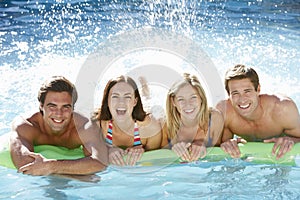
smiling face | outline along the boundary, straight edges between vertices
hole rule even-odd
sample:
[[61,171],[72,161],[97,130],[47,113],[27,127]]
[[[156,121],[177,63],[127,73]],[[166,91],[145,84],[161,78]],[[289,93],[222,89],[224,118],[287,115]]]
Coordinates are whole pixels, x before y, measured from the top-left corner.
[[244,79],[236,80],[231,80],[228,82],[229,94],[229,98],[235,111],[241,115],[241,116],[246,118],[251,116],[251,114],[255,111],[259,104],[259,98],[260,86],[258,86],[257,91],[255,89],[253,84],[248,77]]
[[196,89],[193,88],[190,84],[186,84],[186,85],[179,89],[178,91],[175,95],[173,101],[173,103],[177,110],[180,114],[182,119],[192,120],[196,119],[198,112],[199,114],[201,103],[201,99]]
[[131,119],[132,117],[133,108],[134,108],[137,102],[137,98],[136,100],[134,93],[134,90],[130,84],[123,82],[119,82],[112,87],[109,92],[108,101],[108,106],[113,119],[113,120],[120,121]]
[[52,134],[58,135],[64,132],[67,128],[72,118],[73,109],[72,104],[72,98],[68,92],[58,92],[48,91],[45,98],[44,104],[41,104],[40,107],[43,113],[43,117],[45,124],[46,131],[47,130]]

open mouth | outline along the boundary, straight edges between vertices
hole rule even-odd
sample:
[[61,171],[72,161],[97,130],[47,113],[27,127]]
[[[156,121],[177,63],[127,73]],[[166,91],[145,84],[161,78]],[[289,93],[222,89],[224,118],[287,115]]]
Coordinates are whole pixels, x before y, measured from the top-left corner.
[[125,115],[125,114],[127,110],[124,108],[118,108],[117,110],[116,108],[116,113],[119,115]]
[[56,119],[52,118],[52,121],[56,123],[61,123],[65,120],[61,119]]
[[250,102],[249,104],[243,105],[239,105],[239,108],[244,109],[246,109],[250,107]]
[[188,114],[189,114],[193,113],[194,109],[185,109],[184,112]]

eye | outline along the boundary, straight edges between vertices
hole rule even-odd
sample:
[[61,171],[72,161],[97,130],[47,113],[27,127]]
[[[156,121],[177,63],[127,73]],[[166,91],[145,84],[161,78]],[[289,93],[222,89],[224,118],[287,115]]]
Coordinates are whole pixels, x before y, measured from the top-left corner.
[[129,96],[125,96],[126,99],[131,99],[133,97]]
[[182,98],[177,98],[177,101],[180,102],[184,101],[184,99]]
[[118,96],[116,95],[111,95],[111,98],[118,98]]
[[57,106],[53,104],[49,104],[48,106],[47,104],[48,109],[53,111],[54,110],[58,107]]
[[238,95],[238,92],[232,92],[231,95],[234,96]]
[[63,107],[63,111],[69,112],[72,108],[72,106],[70,105],[64,105]]

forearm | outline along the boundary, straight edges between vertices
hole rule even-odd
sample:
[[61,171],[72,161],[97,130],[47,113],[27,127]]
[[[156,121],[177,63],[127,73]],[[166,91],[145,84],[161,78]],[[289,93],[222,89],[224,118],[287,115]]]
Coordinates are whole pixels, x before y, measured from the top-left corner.
[[300,142],[300,138],[298,137],[290,137],[293,141],[295,143],[299,143]]
[[34,160],[35,159],[30,156],[29,157],[30,150],[24,146],[17,143],[11,143],[10,150],[11,157],[14,164],[17,169],[18,169],[22,166],[29,163],[33,162]]
[[101,171],[105,170],[107,166],[99,161],[90,157],[80,158],[82,159],[72,160],[51,160],[47,161],[47,164],[49,168],[50,172],[50,174],[70,174],[81,175],[92,174]]

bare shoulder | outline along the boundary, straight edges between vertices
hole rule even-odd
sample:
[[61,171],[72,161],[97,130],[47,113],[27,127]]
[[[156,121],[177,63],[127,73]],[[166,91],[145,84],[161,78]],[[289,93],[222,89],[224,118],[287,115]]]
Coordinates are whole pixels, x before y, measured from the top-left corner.
[[12,125],[12,129],[15,130],[19,129],[23,127],[37,127],[39,126],[41,117],[42,117],[40,113],[34,113],[34,114],[28,117],[26,116],[21,116],[23,115],[18,116],[13,120]]
[[217,103],[216,108],[218,110],[222,112],[220,113],[225,113],[232,108],[232,106],[229,99],[225,100],[222,100]]
[[294,101],[289,97],[281,95],[261,95],[261,98],[263,103],[266,109],[267,108],[269,110],[273,117],[278,117],[282,119],[282,118],[292,114],[296,114],[298,113],[298,109]]
[[151,126],[156,124],[160,124],[160,118],[158,118],[151,114],[148,114],[143,121],[138,121],[138,125],[141,126]]
[[219,120],[223,121],[223,116],[221,111],[215,108],[210,108],[210,110],[211,116],[213,120],[216,120],[221,121]]
[[274,112],[283,111],[286,109],[297,109],[297,107],[295,103],[290,97],[282,95],[274,95],[262,94],[264,95],[260,95],[260,97],[262,101],[263,105],[264,105],[267,107],[271,107]]
[[146,138],[151,137],[154,135],[156,135],[162,132],[162,123],[159,118],[154,117],[153,115],[149,114],[149,116],[148,114],[144,120],[145,121],[140,121],[139,120],[138,125],[140,129],[140,133],[142,138]]
[[85,116],[77,112],[74,112],[73,115],[73,120],[76,127],[76,128],[80,129],[87,125],[90,121],[89,118],[88,118]]

